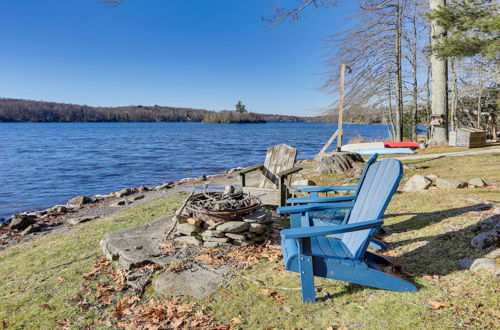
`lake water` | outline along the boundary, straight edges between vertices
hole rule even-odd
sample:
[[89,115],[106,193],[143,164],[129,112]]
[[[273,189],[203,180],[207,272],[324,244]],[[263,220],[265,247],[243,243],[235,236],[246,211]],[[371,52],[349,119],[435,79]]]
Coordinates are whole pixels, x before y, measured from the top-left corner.
[[[283,142],[297,148],[299,159],[312,158],[322,147],[337,128],[337,124],[311,123],[222,124],[182,123],[0,123],[0,217],[6,217],[20,211],[40,209],[63,203],[77,195],[104,194],[127,187],[136,187],[142,184],[156,185],[162,182],[178,180],[182,178],[221,173],[230,168],[263,163],[267,147]],[[369,139],[387,139],[387,127],[380,125],[346,125],[344,142],[359,135]]]

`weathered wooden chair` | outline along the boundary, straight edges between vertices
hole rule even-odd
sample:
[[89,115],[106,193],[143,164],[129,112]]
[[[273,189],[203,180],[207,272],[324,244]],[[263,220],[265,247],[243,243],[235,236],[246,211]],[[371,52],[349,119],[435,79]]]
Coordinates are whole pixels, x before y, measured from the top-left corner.
[[[385,258],[366,250],[371,240],[383,223],[382,216],[401,179],[403,171],[401,162],[395,159],[385,159],[371,165],[368,169],[357,197],[355,203],[325,203],[291,206],[278,208],[278,213],[301,214],[301,227],[282,230],[281,235],[281,243],[286,270],[298,272],[301,278],[303,302],[315,302],[314,276],[318,276],[383,289],[404,292],[413,292],[417,290],[413,284],[381,271],[377,263],[388,263]],[[345,224],[316,226],[312,223],[311,212],[328,209],[351,210],[346,213],[347,220]]]
[[[243,191],[259,196],[264,204],[284,206],[288,195],[288,186],[290,182],[291,175],[301,170],[303,167],[294,167],[298,150],[285,144],[279,144],[268,148],[264,164],[260,164],[249,167],[240,171],[241,185]],[[251,187],[247,185],[247,174],[258,170],[262,173],[257,187]]]
[[[359,180],[358,185],[354,186],[334,186],[322,187],[312,186],[295,189],[297,191],[306,192],[310,193],[310,197],[289,198],[286,203],[293,205],[298,204],[325,203],[329,203],[350,202],[354,203],[357,198],[364,181],[368,169],[376,160],[379,154],[375,154],[367,161]],[[313,225],[331,225],[346,224],[349,219],[343,210],[333,209],[329,209],[310,213],[311,221]],[[354,191],[354,195],[331,197],[319,197],[318,192],[330,192],[332,191]],[[378,239],[372,238],[368,247],[384,251],[387,250],[386,244]],[[301,227],[301,217],[300,213],[290,214],[290,222],[291,228],[296,228]]]

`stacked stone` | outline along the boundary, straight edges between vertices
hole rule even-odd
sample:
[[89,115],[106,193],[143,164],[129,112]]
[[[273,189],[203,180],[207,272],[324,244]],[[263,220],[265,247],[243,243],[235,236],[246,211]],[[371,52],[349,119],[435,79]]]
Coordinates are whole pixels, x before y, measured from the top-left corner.
[[272,230],[272,220],[270,212],[264,209],[260,209],[238,221],[230,221],[217,223],[213,221],[205,222],[199,219],[193,218],[184,219],[177,225],[177,229],[175,241],[192,245],[201,246],[209,248],[236,246],[244,246],[265,241],[267,236]]

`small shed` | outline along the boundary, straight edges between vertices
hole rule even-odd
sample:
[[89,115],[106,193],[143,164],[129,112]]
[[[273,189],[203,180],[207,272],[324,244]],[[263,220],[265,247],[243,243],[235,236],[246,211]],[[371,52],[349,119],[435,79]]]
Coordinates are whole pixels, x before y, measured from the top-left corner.
[[467,148],[472,148],[485,146],[486,142],[486,131],[480,129],[472,128],[459,128],[455,131],[450,131],[449,136],[449,145],[452,146]]

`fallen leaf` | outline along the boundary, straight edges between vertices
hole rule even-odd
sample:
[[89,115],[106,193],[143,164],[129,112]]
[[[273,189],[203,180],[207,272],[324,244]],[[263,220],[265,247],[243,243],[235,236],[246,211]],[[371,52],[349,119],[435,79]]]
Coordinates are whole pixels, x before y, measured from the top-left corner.
[[57,280],[61,282],[64,282],[65,280],[65,278],[63,277],[58,277]]
[[47,304],[43,304],[39,306],[40,308],[45,309],[50,309],[51,307],[51,305],[46,303]]
[[429,301],[427,302],[431,305],[431,309],[433,310],[437,310],[441,309],[445,307],[449,307],[450,305],[450,303],[446,302],[433,301]]
[[242,318],[238,317],[233,317],[231,320],[232,323],[235,324],[243,324],[244,322],[244,320]]
[[363,306],[357,305],[356,308],[361,309],[365,309],[365,307]]

